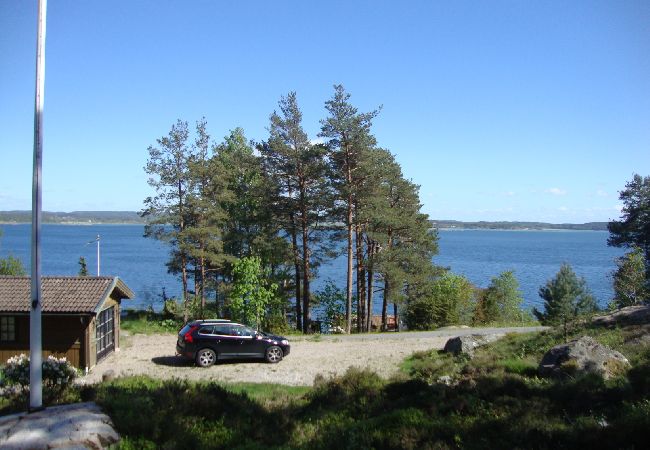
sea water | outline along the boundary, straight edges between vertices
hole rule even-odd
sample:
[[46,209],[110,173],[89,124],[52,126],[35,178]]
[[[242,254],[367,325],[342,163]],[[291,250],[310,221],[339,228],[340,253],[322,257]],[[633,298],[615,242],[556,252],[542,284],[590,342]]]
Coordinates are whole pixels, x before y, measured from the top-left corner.
[[[492,278],[507,270],[513,270],[519,282],[526,307],[536,306],[540,308],[543,303],[538,294],[539,288],[557,273],[562,263],[569,263],[578,275],[585,278],[588,286],[601,306],[607,305],[613,294],[611,275],[615,268],[615,259],[623,254],[623,250],[606,246],[608,233],[600,231],[504,231],[482,230],[439,230],[439,252],[433,263],[450,268],[454,272],[465,276],[478,287],[486,287]],[[86,259],[89,275],[95,275],[97,270],[97,249],[95,239],[100,235],[100,275],[119,276],[137,294],[135,299],[123,302],[126,308],[144,308],[151,306],[158,310],[162,307],[163,288],[167,297],[179,296],[181,291],[180,278],[167,272],[170,247],[166,243],[145,237],[143,225],[62,225],[44,224],[42,228],[42,275],[77,275],[79,271],[79,260],[82,255]],[[20,259],[28,271],[30,263],[30,224],[1,225],[0,258],[10,254]],[[344,288],[346,266],[345,255],[322,263],[311,286],[314,291],[322,287],[327,279],[332,279],[339,287]],[[380,293],[374,311],[379,311]]]

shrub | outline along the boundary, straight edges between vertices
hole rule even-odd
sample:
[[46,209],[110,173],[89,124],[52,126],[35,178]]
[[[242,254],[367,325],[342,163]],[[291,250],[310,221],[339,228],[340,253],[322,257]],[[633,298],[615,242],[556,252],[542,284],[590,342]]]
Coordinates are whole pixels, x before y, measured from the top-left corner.
[[474,314],[475,306],[474,289],[470,282],[465,277],[448,272],[431,282],[425,293],[417,298],[409,299],[406,312],[406,322],[410,329],[424,330],[449,325],[470,325]]
[[[42,363],[42,375],[43,389],[47,403],[59,399],[67,388],[71,386],[73,381],[78,375],[77,369],[70,364],[65,357],[60,358],[50,355]],[[3,383],[3,396],[8,398],[13,397],[20,396],[29,392],[30,380],[30,357],[24,354],[9,358],[4,368],[2,383]]]

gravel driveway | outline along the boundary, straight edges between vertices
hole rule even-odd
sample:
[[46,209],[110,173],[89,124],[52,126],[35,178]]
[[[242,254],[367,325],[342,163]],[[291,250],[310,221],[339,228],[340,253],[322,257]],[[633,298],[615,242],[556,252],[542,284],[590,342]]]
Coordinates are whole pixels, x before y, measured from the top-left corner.
[[381,334],[324,336],[319,339],[299,337],[290,339],[291,353],[278,364],[245,361],[221,362],[209,368],[201,368],[175,355],[176,334],[148,335],[137,334],[128,337],[121,350],[112,354],[102,361],[87,375],[81,378],[80,382],[91,383],[101,381],[102,374],[108,370],[113,370],[117,376],[144,375],[162,379],[178,378],[192,380],[210,380],[232,382],[266,382],[290,385],[312,385],[315,375],[341,375],[351,366],[370,369],[387,378],[398,371],[399,364],[413,352],[432,349],[441,349],[449,337],[472,333],[489,334],[504,334],[508,332],[524,332],[542,330],[542,326],[523,328],[497,328],[485,329],[457,328],[440,330],[433,332],[386,333]]

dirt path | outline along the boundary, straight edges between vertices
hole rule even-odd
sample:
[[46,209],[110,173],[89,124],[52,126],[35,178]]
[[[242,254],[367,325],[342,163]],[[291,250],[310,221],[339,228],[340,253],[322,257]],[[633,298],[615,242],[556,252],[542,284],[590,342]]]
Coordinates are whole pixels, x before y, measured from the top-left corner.
[[[442,348],[450,335],[468,334],[472,332],[487,334],[487,330],[458,329],[419,333],[404,333],[373,335],[328,336],[318,340],[307,338],[290,339],[292,352],[279,364],[268,364],[264,362],[221,362],[207,369],[196,367],[192,363],[174,355],[176,335],[136,335],[127,337],[127,345],[101,362],[87,375],[80,380],[86,383],[100,382],[104,371],[113,370],[117,376],[144,375],[162,379],[178,378],[192,380],[211,380],[237,382],[266,382],[293,385],[312,385],[315,376],[320,373],[326,376],[343,374],[350,366],[369,368],[384,377],[389,377],[398,371],[399,364],[409,355],[417,351]],[[490,334],[514,331],[526,331],[530,329],[489,329]]]

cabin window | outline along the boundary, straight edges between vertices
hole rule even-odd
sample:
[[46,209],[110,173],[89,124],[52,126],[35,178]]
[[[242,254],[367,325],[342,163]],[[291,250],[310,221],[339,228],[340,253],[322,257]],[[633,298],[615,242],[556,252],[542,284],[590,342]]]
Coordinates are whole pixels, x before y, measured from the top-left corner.
[[0,319],[0,341],[5,342],[12,342],[16,340],[15,317],[11,316],[2,316]]
[[97,318],[96,333],[96,344],[97,358],[98,360],[114,350],[114,307],[111,307],[99,313]]

